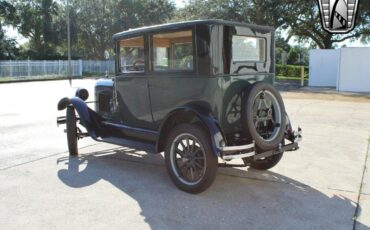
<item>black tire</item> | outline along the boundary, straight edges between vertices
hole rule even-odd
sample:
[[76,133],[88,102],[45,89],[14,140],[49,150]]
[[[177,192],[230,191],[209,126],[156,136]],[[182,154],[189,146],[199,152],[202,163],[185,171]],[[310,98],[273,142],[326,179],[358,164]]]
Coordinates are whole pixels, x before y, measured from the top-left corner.
[[[284,137],[286,122],[286,115],[284,104],[280,93],[270,84],[262,82],[257,82],[248,91],[243,99],[242,108],[242,122],[246,135],[250,141],[254,140],[258,151],[262,152],[274,149],[278,147],[279,143],[281,143]],[[261,122],[264,118],[266,121]],[[264,105],[262,107],[262,101]],[[258,126],[263,126],[262,128]]]
[[77,132],[77,121],[74,107],[70,106],[68,106],[66,110],[66,122],[67,138],[69,153],[69,154],[74,156],[77,155],[78,155],[78,148],[77,139],[78,141]]
[[198,193],[202,192],[211,186],[215,178],[218,166],[218,158],[212,150],[208,136],[200,126],[192,124],[180,124],[171,131],[166,141],[165,156],[166,167],[170,177],[176,186],[183,191],[191,193]]
[[282,153],[276,154],[266,158],[258,160],[250,160],[246,158],[243,159],[245,165],[248,165],[252,168],[258,170],[267,170],[272,168],[277,165],[282,158],[283,154],[283,151]]

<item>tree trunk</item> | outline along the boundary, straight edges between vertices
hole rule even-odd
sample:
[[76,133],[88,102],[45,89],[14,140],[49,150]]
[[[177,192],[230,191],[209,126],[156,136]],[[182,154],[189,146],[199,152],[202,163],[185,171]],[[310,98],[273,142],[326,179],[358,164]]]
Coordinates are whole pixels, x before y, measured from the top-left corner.
[[327,34],[323,40],[324,47],[322,48],[327,49],[333,49],[333,43],[332,39],[333,35],[329,33],[327,33]]

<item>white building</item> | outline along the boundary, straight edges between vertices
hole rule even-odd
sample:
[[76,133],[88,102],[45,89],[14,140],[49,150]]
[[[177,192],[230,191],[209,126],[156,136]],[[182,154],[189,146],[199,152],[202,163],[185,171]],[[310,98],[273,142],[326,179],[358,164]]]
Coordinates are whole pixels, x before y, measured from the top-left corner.
[[335,87],[338,91],[361,92],[370,92],[370,47],[368,48],[344,48],[333,50],[310,50],[310,61],[309,86],[322,87]]

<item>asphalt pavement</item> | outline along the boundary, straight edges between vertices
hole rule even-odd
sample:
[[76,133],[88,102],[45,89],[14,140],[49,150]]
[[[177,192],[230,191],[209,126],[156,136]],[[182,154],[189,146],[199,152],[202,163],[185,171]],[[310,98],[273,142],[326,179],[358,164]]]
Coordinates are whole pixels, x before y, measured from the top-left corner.
[[[57,111],[57,104],[60,99],[64,97],[73,95],[74,91],[73,88],[84,87],[88,89],[92,92],[95,80],[74,80],[71,87],[67,79],[62,81],[45,81],[17,83],[0,84],[0,167],[1,169],[20,164],[66,151],[66,140],[64,131],[64,127],[57,127],[56,122],[56,116],[65,116],[65,111]],[[80,146],[85,146],[94,142],[86,139],[81,141]]]
[[[49,81],[24,83],[0,84],[0,227],[4,229],[209,229],[370,229],[370,175],[369,171],[370,101],[365,97],[335,97],[317,93],[282,92],[286,108],[295,128],[299,123],[304,132],[300,150],[284,154],[282,161],[271,170],[262,172],[246,168],[219,168],[215,183],[204,193],[193,195],[182,192],[173,185],[165,170],[163,156],[93,141],[87,139],[80,143],[80,157],[69,157],[67,152],[66,137],[62,127],[56,127],[56,116],[64,114],[55,109],[59,99],[71,93],[68,81]],[[84,86],[92,92],[94,80],[78,80],[73,82],[73,87]]]

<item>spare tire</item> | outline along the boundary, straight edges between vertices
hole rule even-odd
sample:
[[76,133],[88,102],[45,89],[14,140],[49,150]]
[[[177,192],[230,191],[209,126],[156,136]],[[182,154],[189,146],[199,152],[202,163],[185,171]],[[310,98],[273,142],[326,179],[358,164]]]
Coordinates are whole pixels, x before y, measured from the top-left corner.
[[286,115],[284,104],[281,96],[277,90],[270,84],[262,82],[258,82],[251,86],[251,87],[245,94],[242,105],[242,123],[247,137],[250,141],[254,140],[258,151],[268,151],[276,148],[283,141],[286,123]]

